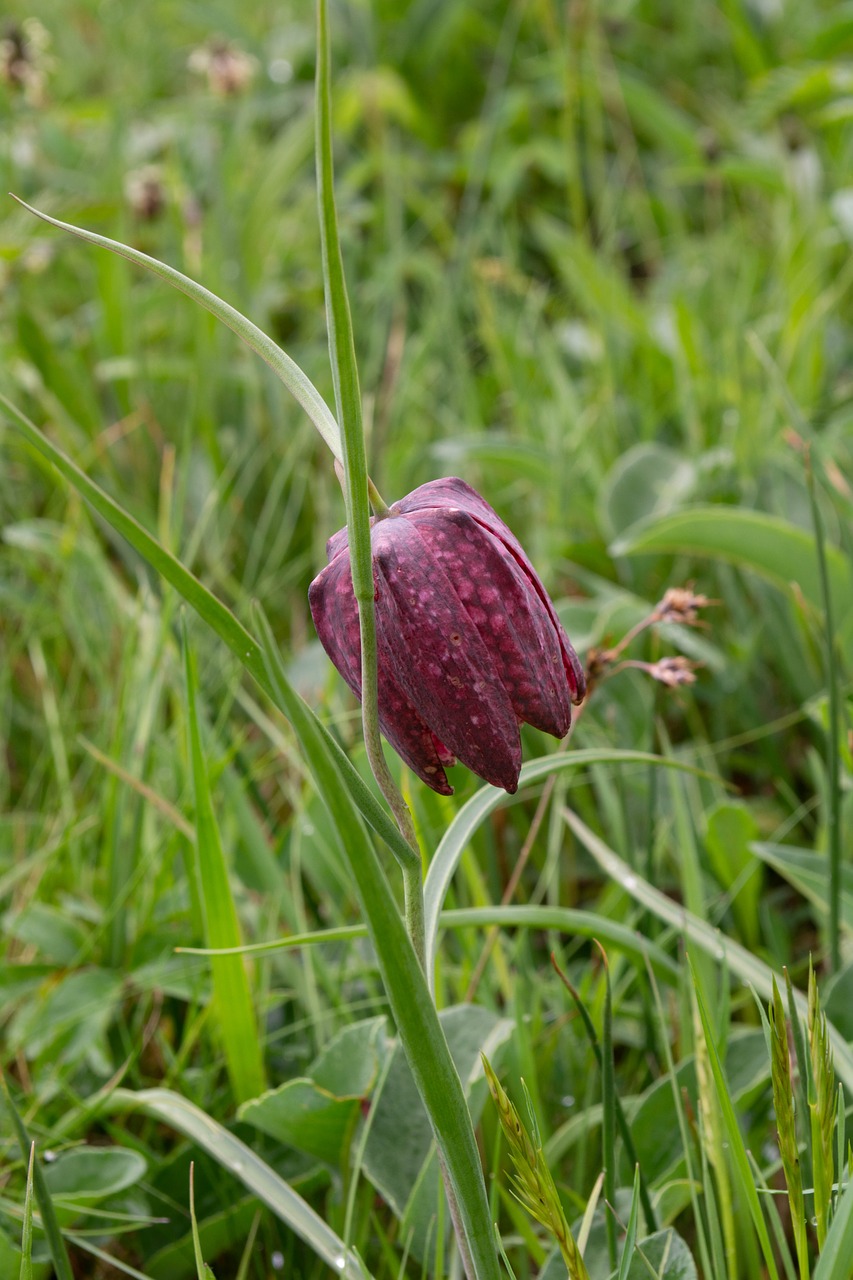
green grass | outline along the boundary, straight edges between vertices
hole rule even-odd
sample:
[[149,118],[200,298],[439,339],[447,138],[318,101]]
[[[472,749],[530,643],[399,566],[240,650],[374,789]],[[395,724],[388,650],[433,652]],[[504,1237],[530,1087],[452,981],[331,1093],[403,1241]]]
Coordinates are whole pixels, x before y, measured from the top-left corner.
[[[695,684],[670,690],[633,666],[600,682],[578,719],[565,761],[550,738],[524,729],[525,770],[517,797],[491,792],[458,767],[450,800],[430,793],[387,754],[432,865],[425,890],[428,984],[403,964],[401,842],[369,774],[357,707],[315,641],[306,592],[345,516],[341,490],[312,416],[336,447],[314,156],[314,15],[305,4],[108,6],[88,0],[47,0],[41,89],[0,82],[0,186],[47,213],[161,260],[227,301],[269,337],[263,360],[203,309],[139,266],[52,229],[8,199],[0,248],[0,492],[0,913],[0,1060],[20,1120],[0,1120],[0,1277],[80,1276],[215,1277],[460,1274],[427,1119],[399,1138],[424,1089],[439,1137],[467,1096],[477,1139],[450,1151],[482,1269],[500,1265],[478,1223],[495,1221],[517,1280],[567,1272],[551,1235],[513,1197],[515,1166],[479,1064],[486,1053],[512,1115],[520,1115],[592,1280],[671,1276],[850,1279],[853,920],[853,395],[852,26],[845,6],[633,3],[568,7],[554,3],[334,4],[331,12],[335,191],[370,474],[388,502],[439,474],[460,474],[484,494],[524,542],[581,653],[614,646],[675,585],[712,599],[698,628],[667,621],[641,632],[626,655],[649,665],[677,652],[701,663]],[[228,98],[187,66],[190,51],[218,34],[255,57],[256,77]],[[154,164],[163,206],[148,220],[130,207],[128,177]],[[291,936],[303,942],[243,958],[194,952]],[[434,1087],[454,1059],[463,1091]],[[821,992],[807,1026],[810,956]],[[521,854],[527,859],[511,903],[500,904]],[[9,21],[22,24],[31,10],[10,0]],[[474,1190],[477,1149],[490,1178]],[[800,995],[780,1000],[784,969]]]

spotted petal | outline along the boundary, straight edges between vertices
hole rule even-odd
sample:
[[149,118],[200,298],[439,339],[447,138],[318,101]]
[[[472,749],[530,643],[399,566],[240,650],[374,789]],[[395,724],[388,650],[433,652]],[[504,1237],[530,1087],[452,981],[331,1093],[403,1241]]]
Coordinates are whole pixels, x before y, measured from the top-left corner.
[[[330,658],[356,697],[361,698],[361,655],[358,611],[352,587],[348,552],[344,550],[316,577],[309,590],[309,603],[319,638]],[[378,701],[380,730],[408,766],[432,788],[441,794],[450,795],[453,791],[447,780],[443,766],[456,763],[453,756],[423,721],[392,674],[390,667],[380,656],[378,667]]]
[[407,518],[418,531],[486,645],[496,671],[510,699],[517,719],[558,737],[566,736],[571,723],[571,697],[564,671],[559,636],[535,588],[514,557],[468,513],[460,510],[418,511]]
[[515,711],[497,672],[491,654],[438,562],[410,520],[391,517],[376,523],[373,539],[377,626],[381,641],[380,662],[387,662],[395,678],[419,714],[459,760],[488,781],[513,793],[516,789],[521,760],[520,741]]
[[503,544],[528,578],[556,632],[561,650],[564,671],[569,684],[574,702],[579,703],[585,695],[586,684],[583,666],[568,639],[551,600],[517,538],[480,494],[464,481],[454,476],[429,482],[421,486],[394,505],[393,510],[406,514],[436,510],[446,517],[455,509],[465,512]]

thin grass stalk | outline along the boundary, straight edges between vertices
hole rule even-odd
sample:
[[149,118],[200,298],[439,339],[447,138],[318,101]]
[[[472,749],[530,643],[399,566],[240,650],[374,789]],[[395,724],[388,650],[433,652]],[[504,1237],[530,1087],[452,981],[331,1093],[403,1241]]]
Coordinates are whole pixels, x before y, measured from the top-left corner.
[[21,1251],[22,1257],[19,1275],[19,1280],[32,1280],[33,1275],[32,1264],[33,1219],[34,1181],[35,1141],[30,1146],[23,1219]]
[[[729,1088],[714,1037],[714,1033],[696,974],[688,958],[692,978],[696,1012],[700,1025],[696,1040],[703,1037],[707,1059],[716,1092],[719,1112],[728,1143],[728,1151],[731,1157],[735,1184],[739,1194],[746,1203],[752,1223],[759,1241],[766,1271],[771,1280],[779,1280],[778,1270],[749,1163],[748,1157]],[[727,1236],[726,1247],[734,1269],[736,1257],[733,1244]],[[730,1198],[730,1185],[727,1181],[726,1195]]]
[[829,578],[823,523],[818,503],[811,452],[812,427],[803,415],[778,366],[757,334],[753,331],[748,334],[749,344],[773,382],[775,390],[793,418],[804,441],[804,461],[818,565],[819,588],[824,617],[824,657],[829,713],[827,756],[828,791],[827,822],[829,840],[828,929],[830,971],[837,972],[840,965],[841,819],[840,762],[839,744],[840,726],[839,676],[836,656],[833,602]]
[[329,812],[343,856],[347,861],[375,947],[382,980],[412,1074],[436,1137],[438,1151],[452,1189],[449,1200],[466,1273],[478,1280],[497,1280],[497,1263],[481,1165],[466,1098],[419,961],[407,935],[383,868],[369,838],[337,754],[329,748],[328,737],[314,714],[289,684],[268,622],[258,609],[256,619],[263,639],[269,679],[277,701],[291,722]]
[[731,1185],[725,1150],[721,1106],[714,1104],[715,1094],[712,1081],[713,1073],[709,1057],[709,1040],[714,1036],[703,1026],[698,1001],[701,994],[702,980],[697,973],[693,1006],[695,1057],[699,1110],[703,1135],[703,1146],[716,1179],[721,1224],[726,1256],[730,1263],[730,1274],[734,1276],[733,1265],[737,1255],[737,1244]]
[[635,1164],[632,1198],[624,1243],[619,1266],[618,1280],[628,1280],[631,1264],[637,1241],[640,1200],[640,1189],[639,1166]]
[[130,246],[53,217],[29,205],[17,196],[13,196],[17,203],[38,218],[95,246],[104,248],[150,271],[199,304],[230,328],[248,346],[264,360],[305,411],[335,458],[340,460],[342,452],[338,425],[331,411],[314,385],[294,361],[265,333],[228,303],[176,269]]
[[662,1054],[667,1070],[664,1078],[670,1080],[673,1097],[673,1106],[677,1119],[685,1161],[685,1168],[702,1267],[705,1274],[711,1274],[708,1234],[702,1213],[696,1188],[698,1181],[693,1168],[692,1144],[682,1097],[678,1085],[674,1060],[670,1040],[670,1022],[666,1015],[654,971],[647,959],[646,970],[657,1016],[659,1037],[663,1052]]
[[837,1208],[842,1191],[843,1174],[845,1166],[845,1154],[846,1122],[845,1101],[843,1085],[839,1082],[837,1089],[836,1115],[837,1119],[836,1130],[836,1165],[837,1177],[833,1200],[833,1213]]
[[[629,1162],[638,1170],[639,1180],[639,1192],[648,1234],[652,1234],[659,1229],[657,1218],[652,1205],[647,1183],[639,1163],[631,1131],[618,1092],[614,1091],[615,1117]],[[551,963],[560,980],[570,994],[580,1017],[596,1059],[599,1069],[603,1073],[602,1050],[594,1024],[578,990],[560,969],[552,952]]]

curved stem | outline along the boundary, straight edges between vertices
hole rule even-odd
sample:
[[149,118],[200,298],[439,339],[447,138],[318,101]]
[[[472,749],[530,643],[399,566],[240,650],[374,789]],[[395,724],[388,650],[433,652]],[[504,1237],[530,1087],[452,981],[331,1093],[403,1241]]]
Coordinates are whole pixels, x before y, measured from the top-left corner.
[[384,501],[370,477],[368,476],[367,482],[369,499],[377,518],[383,518],[390,513],[390,508]]

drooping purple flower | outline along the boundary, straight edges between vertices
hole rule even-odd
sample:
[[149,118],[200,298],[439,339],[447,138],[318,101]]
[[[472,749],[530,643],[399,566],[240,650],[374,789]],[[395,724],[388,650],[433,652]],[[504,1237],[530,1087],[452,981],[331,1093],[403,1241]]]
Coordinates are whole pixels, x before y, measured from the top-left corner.
[[[427,482],[391,507],[390,513],[371,522],[378,660],[379,728],[410,768],[437,793],[452,794],[444,769],[458,760],[493,785],[515,792],[522,758],[518,723],[526,723],[561,738],[569,731],[572,703],[580,703],[585,693],[584,671],[546,592],[517,539],[484,499],[463,480],[452,478]],[[329,563],[309,587],[309,602],[319,638],[331,660],[357,697],[361,691],[359,622],[350,569],[346,528],[331,537],[326,547]]]

